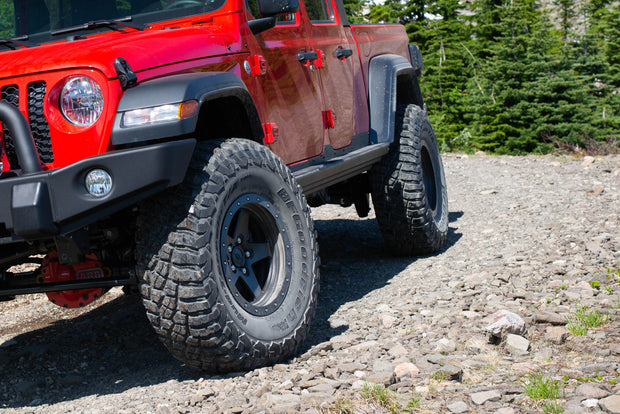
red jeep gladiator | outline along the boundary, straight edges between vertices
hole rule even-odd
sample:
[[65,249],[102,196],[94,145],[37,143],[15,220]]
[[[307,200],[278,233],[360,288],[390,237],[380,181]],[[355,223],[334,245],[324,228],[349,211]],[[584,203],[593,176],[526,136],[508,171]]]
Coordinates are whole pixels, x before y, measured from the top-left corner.
[[[0,296],[7,301],[16,295],[45,292],[56,305],[75,308],[90,303],[115,286],[138,287],[150,323],[174,356],[192,367],[212,372],[240,371],[291,358],[306,335],[316,307],[319,285],[318,247],[309,207],[329,203],[355,207],[361,217],[368,215],[371,197],[388,250],[399,255],[425,254],[439,250],[446,240],[448,221],[446,185],[437,142],[426,113],[418,82],[422,69],[421,53],[399,25],[349,25],[341,0],[96,0],[18,0],[3,2],[0,11],[0,94]],[[40,261],[40,267],[30,272],[18,272],[16,265]]]

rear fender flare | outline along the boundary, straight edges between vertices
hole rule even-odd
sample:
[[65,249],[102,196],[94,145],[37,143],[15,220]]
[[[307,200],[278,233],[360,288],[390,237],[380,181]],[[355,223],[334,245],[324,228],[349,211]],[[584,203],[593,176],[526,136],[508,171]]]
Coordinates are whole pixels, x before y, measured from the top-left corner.
[[[261,141],[264,135],[260,119],[253,100],[245,85],[237,75],[227,72],[210,72],[206,73],[194,73],[178,74],[146,81],[126,90],[119,104],[115,118],[112,133],[112,145],[132,144],[192,134],[196,129],[201,107],[206,103],[222,98],[234,98],[239,100],[246,112],[254,139]],[[195,114],[188,118],[142,126],[130,127],[122,127],[122,118],[124,113],[131,110],[185,102],[191,100],[197,100],[199,107]]]
[[370,143],[374,144],[394,141],[396,110],[398,104],[413,103],[424,109],[424,105],[418,82],[419,68],[414,68],[408,59],[400,55],[386,54],[371,58],[369,65],[369,77],[368,84],[370,120]]

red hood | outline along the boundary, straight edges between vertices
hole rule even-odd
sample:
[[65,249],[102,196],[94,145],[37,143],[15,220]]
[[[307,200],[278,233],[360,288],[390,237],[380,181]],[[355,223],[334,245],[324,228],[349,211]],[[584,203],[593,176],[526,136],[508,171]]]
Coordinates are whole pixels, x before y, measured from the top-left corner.
[[125,58],[133,70],[137,72],[174,63],[230,53],[240,50],[238,32],[223,29],[213,25],[205,25],[164,30],[160,29],[149,29],[142,32],[108,32],[80,40],[56,43],[11,51],[0,52],[0,80],[17,76],[78,67],[97,69],[111,79],[117,76],[112,64],[117,57]]

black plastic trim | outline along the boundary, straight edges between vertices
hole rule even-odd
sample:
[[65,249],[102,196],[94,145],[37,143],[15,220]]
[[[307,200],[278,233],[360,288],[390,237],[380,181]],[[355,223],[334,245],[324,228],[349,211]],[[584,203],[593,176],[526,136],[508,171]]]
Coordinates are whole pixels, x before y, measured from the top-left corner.
[[259,1],[258,3],[260,15],[263,17],[269,17],[292,13],[296,13],[299,9],[299,0],[266,0],[264,1]]
[[299,52],[297,55],[298,62],[305,63],[308,61],[312,61],[317,60],[319,56],[318,52],[314,51],[312,52]]
[[[136,148],[113,151],[77,162],[66,167],[46,172],[8,179],[0,180],[0,223],[20,237],[27,239],[47,238],[51,235],[71,232],[131,205],[164,189],[182,182],[196,143],[195,139],[184,140],[162,143]],[[110,194],[101,198],[96,198],[88,193],[84,185],[85,175],[94,168],[105,169],[112,177],[113,186]],[[29,194],[34,190],[35,195]]]
[[417,77],[421,77],[424,69],[423,61],[421,52],[419,48],[416,44],[409,44],[408,46],[411,63]]
[[175,104],[191,100],[197,100],[199,104],[225,97],[233,97],[239,99],[246,111],[251,124],[252,132],[256,139],[262,139],[264,134],[255,104],[242,80],[235,74],[227,72],[209,72],[205,73],[195,73],[179,74],[147,81],[128,89],[124,94],[119,104],[114,122],[112,134],[112,141],[114,145],[119,145],[150,141],[165,138],[187,135],[193,133],[196,129],[200,108],[193,117],[179,120],[136,127],[121,127],[123,113],[130,110],[152,107],[169,104]]
[[13,231],[23,237],[40,234],[48,235],[52,235],[58,232],[58,227],[53,223],[52,210],[52,206],[47,184],[46,182],[26,182],[28,183],[16,184],[12,189],[12,199]]
[[362,148],[368,146],[369,140],[369,136],[368,132],[365,132],[352,137],[351,143],[347,146],[343,148],[335,149],[330,145],[325,146],[321,155],[289,166],[289,167],[293,173],[313,166],[325,164],[333,159],[347,155],[347,154]]
[[353,51],[354,50],[346,48],[348,49],[336,49],[335,53],[336,57],[340,59],[343,58],[345,59],[353,55]]
[[304,168],[294,170],[293,174],[305,194],[309,195],[315,192],[351,178],[369,170],[377,162],[389,152],[389,143],[377,143],[379,144],[369,145],[328,160],[322,163],[308,166]]
[[339,16],[340,16],[340,20],[343,26],[348,27],[346,26],[350,26],[347,15],[346,16],[346,11],[344,7],[344,4],[342,0],[336,0],[336,4]]
[[248,25],[252,34],[256,35],[272,28],[276,26],[277,20],[275,17],[265,17],[248,21]]
[[414,75],[414,69],[409,61],[402,56],[390,54],[378,56],[372,59],[369,64],[369,95],[370,117],[370,142],[373,144],[386,142],[390,143],[394,141],[395,121],[395,116],[397,104],[397,93],[398,76],[403,74]]

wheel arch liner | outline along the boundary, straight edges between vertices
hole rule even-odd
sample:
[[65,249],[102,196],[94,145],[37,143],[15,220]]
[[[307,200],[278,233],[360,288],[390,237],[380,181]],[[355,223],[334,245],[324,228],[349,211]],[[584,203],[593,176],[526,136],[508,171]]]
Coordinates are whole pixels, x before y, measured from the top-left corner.
[[[136,143],[190,134],[196,130],[200,109],[204,103],[222,98],[237,98],[245,109],[253,135],[257,139],[262,139],[264,135],[259,116],[252,98],[243,82],[237,75],[227,72],[210,72],[208,73],[193,73],[173,75],[144,82],[127,90],[124,94],[119,104],[114,122],[112,134],[112,144],[117,145]],[[132,110],[159,106],[169,104],[176,104],[190,100],[198,100],[199,107],[195,114],[188,118],[172,121],[133,127],[121,127],[123,113]]]
[[397,104],[402,103],[414,103],[422,108],[424,106],[417,79],[419,68],[414,68],[408,59],[400,55],[386,54],[372,58],[369,64],[369,82],[370,132],[370,144],[393,142],[394,138],[396,112]]

